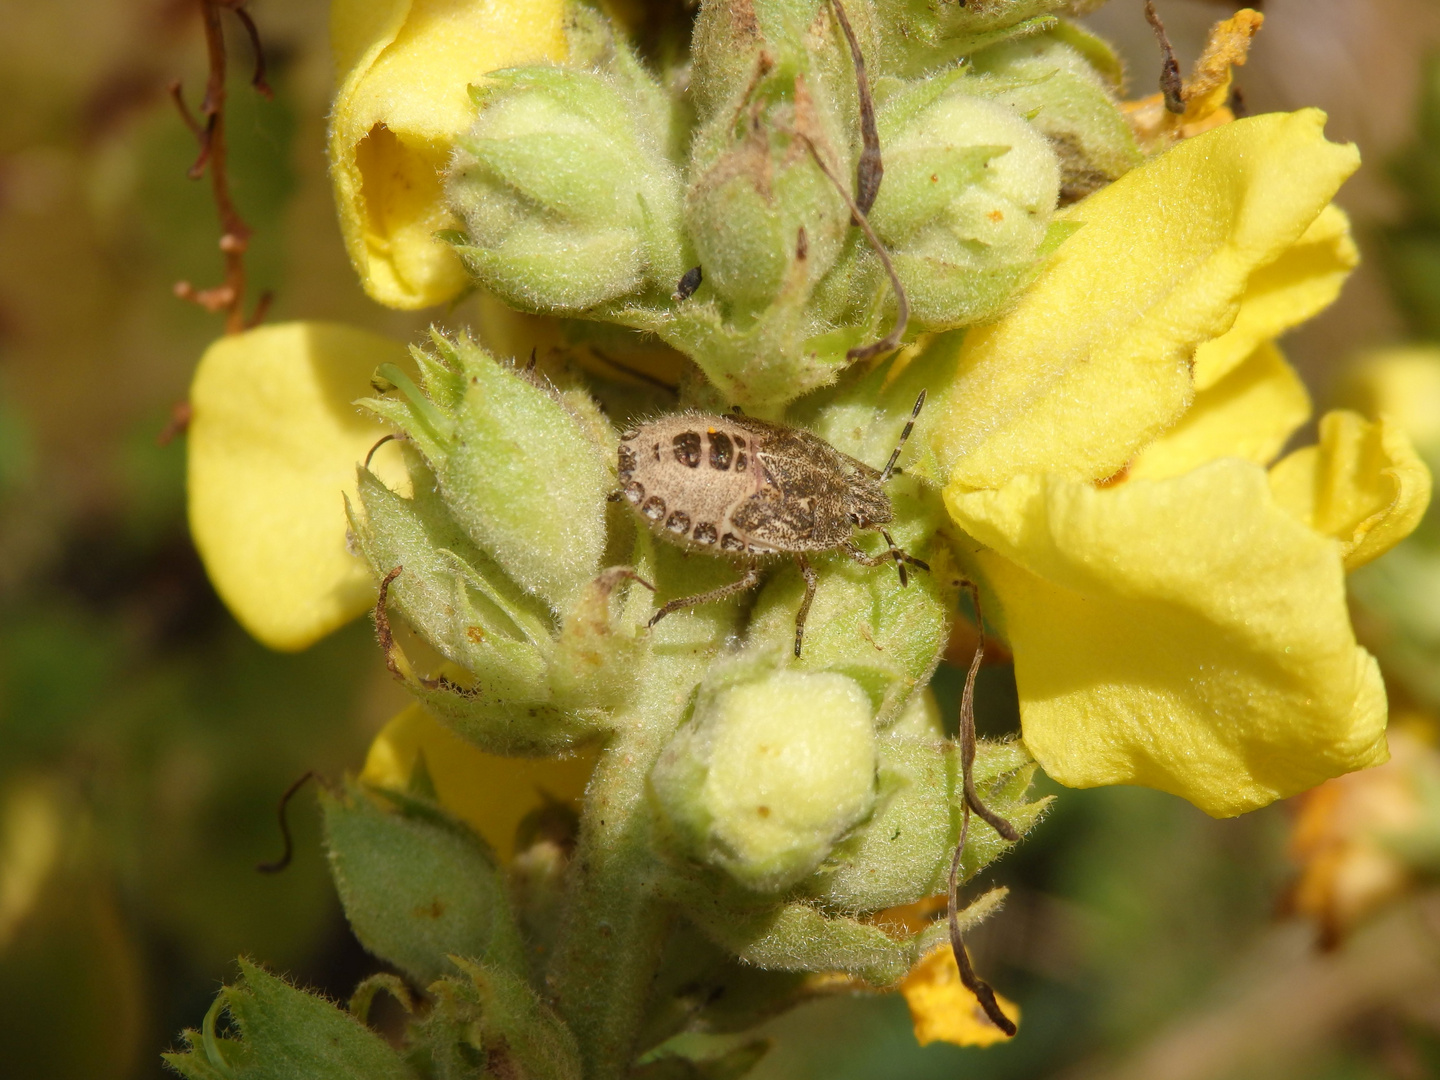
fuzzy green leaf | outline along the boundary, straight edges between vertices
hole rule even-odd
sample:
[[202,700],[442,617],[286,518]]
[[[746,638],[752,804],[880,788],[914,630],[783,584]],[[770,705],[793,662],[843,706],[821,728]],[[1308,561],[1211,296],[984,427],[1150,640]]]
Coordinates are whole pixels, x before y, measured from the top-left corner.
[[503,876],[486,846],[464,826],[446,821],[437,811],[423,819],[418,814],[386,811],[360,789],[353,787],[342,797],[321,793],[332,872],[352,929],[369,951],[400,968],[423,986],[454,970],[448,954],[486,959],[498,966],[523,970],[523,949],[508,903]]
[[242,958],[240,980],[222,990],[221,997],[240,1034],[235,1038],[218,1038],[213,1031],[213,1009],[204,1033],[186,1032],[189,1051],[163,1055],[169,1066],[190,1080],[370,1080],[419,1080],[415,1074],[381,1037],[326,999],[299,989]]

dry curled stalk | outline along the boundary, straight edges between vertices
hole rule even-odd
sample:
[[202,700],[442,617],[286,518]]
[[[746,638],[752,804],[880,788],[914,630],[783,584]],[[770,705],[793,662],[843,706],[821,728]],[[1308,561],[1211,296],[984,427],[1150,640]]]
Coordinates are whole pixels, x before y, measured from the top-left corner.
[[250,85],[268,100],[274,95],[265,78],[264,55],[255,23],[244,9],[245,0],[198,0],[205,34],[208,57],[208,76],[198,119],[186,106],[178,79],[170,85],[170,93],[183,119],[198,141],[200,150],[187,175],[198,180],[208,172],[221,227],[219,244],[224,260],[224,283],[208,289],[197,289],[188,281],[177,282],[173,289],[178,298],[192,301],[214,313],[224,313],[226,334],[237,334],[261,321],[269,304],[269,294],[262,295],[251,316],[246,316],[246,272],[244,259],[252,233],[235,206],[229,184],[225,116],[227,62],[222,17],[224,10],[233,13],[248,35],[255,55],[255,66]]

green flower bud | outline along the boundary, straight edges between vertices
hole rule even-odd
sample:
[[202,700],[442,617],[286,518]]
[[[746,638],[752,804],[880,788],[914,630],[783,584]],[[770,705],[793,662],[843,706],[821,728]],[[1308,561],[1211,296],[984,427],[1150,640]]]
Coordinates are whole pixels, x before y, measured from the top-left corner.
[[1102,0],[987,0],[972,3],[925,0],[875,0],[880,24],[896,29],[886,36],[882,61],[885,69],[911,75],[936,68],[998,41],[1056,25],[1056,13],[1097,6]]
[[825,858],[835,843],[868,815],[874,800],[876,749],[869,695],[853,680],[833,672],[806,673],[784,670],[702,694],[691,722],[673,737],[651,773],[651,787],[658,807],[687,855],[727,871],[738,883],[758,891],[777,892],[810,874]]
[[1068,25],[1052,34],[1030,36],[987,49],[972,57],[971,70],[982,76],[969,84],[972,91],[1012,107],[1048,138],[1062,166],[1061,203],[1073,202],[1119,178],[1143,159],[1132,129],[1117,106],[1112,90],[1086,53],[1097,53],[1095,59],[1106,62],[1105,45]]
[[637,101],[631,85],[616,77],[555,67],[527,67],[495,73],[490,84],[474,92],[481,111],[469,133],[459,140],[447,181],[447,199],[466,224],[466,236],[455,244],[472,275],[515,308],[549,313],[581,311],[658,286],[668,295],[684,269],[680,231],[680,179],[664,151],[668,135],[650,101]]
[[870,220],[887,247],[909,294],[913,319],[931,329],[946,329],[984,321],[998,314],[1035,271],[1059,193],[1060,165],[1047,140],[1010,106],[970,95],[970,80],[958,77],[911,85],[890,95],[878,112],[877,121],[886,164],[885,177]]
[[415,441],[433,471],[449,515],[512,581],[559,611],[595,576],[605,542],[605,499],[613,484],[614,446],[596,443],[595,432],[610,428],[585,421],[576,410],[593,407],[587,399],[567,400],[541,380],[532,380],[496,360],[465,336],[453,340],[434,334],[434,354],[415,350],[426,383],[423,392],[388,364],[383,374],[403,390],[403,398],[369,399],[362,404],[397,424]]
[[[690,43],[694,62],[691,90],[702,122],[721,112],[734,113],[739,100],[754,81],[761,51],[779,68],[803,67],[811,79],[825,82],[848,115],[855,115],[854,78],[851,58],[829,0],[751,0],[747,3],[735,3],[730,0],[702,0]],[[868,4],[846,3],[847,15],[865,57],[879,57],[882,48],[880,29]]]
[[605,707],[628,683],[614,673],[626,671],[638,646],[635,627],[610,620],[614,575],[602,573],[582,590],[556,630],[554,614],[542,600],[525,592],[455,524],[424,461],[410,461],[412,497],[406,498],[387,488],[374,474],[362,468],[358,485],[361,507],[352,509],[352,526],[358,545],[378,577],[403,567],[390,586],[386,606],[397,634],[406,626],[461,672],[461,686],[438,678],[433,659],[426,670],[411,670],[403,658],[412,645],[408,635],[392,656],[410,688],[431,712],[476,745],[496,754],[529,755],[560,752],[606,728],[609,718]]
[[809,138],[832,163],[845,160],[832,148],[848,146],[829,103],[815,95],[803,74],[762,79],[738,122],[728,113],[717,116],[698,136],[690,170],[693,181],[685,197],[685,221],[706,280],[720,296],[743,310],[759,312],[776,300],[783,287],[806,294],[834,263],[845,240],[850,215],[843,200],[812,159],[802,135]]
[[625,588],[634,575],[624,568],[598,569],[606,538],[606,495],[613,487],[614,433],[586,394],[565,393],[496,361],[466,338],[454,341],[435,335],[435,353],[416,351],[424,390],[388,364],[381,373],[404,394],[361,402],[403,429],[412,495],[391,491],[366,467],[359,470],[359,506],[350,508],[354,538],[378,578],[402,568],[391,580],[387,603],[429,646],[465,673],[457,684],[399,664],[413,692],[463,736],[497,754],[553,753],[594,734],[609,722],[608,709],[631,688],[634,661],[647,645],[636,624],[618,617]]

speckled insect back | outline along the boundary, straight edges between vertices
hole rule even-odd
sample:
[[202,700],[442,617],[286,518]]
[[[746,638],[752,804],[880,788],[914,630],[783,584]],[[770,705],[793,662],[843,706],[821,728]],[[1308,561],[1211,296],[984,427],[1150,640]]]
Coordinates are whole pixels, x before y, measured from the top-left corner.
[[[888,464],[882,472],[845,454],[810,432],[744,416],[690,412],[663,416],[626,431],[621,437],[617,469],[623,496],[658,536],[688,549],[749,560],[743,579],[710,592],[670,601],[655,614],[650,625],[677,609],[721,599],[757,585],[762,558],[793,554],[806,581],[806,593],[797,617],[795,654],[801,653],[804,623],[816,589],[816,575],[803,553],[842,549],[859,562],[874,566],[893,558],[903,585],[908,583],[905,563],[929,569],[923,562],[899,550],[883,528],[895,516],[884,487],[925,399],[922,392]],[[855,528],[880,530],[890,549],[886,555],[870,556],[852,542]]]

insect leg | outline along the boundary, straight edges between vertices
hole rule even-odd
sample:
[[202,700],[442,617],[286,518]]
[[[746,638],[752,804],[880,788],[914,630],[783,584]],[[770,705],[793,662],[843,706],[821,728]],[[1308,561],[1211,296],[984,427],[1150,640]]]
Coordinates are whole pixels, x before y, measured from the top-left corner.
[[908,587],[908,576],[905,567],[905,560],[887,530],[881,529],[880,531],[889,548],[889,552],[895,562],[902,588]]
[[869,85],[864,58],[841,0],[830,0],[850,50],[856,79],[860,113],[860,126],[862,137],[862,148],[857,171],[856,204],[862,213],[869,214],[877,196],[883,173],[883,168],[874,107]]
[[878,566],[890,560],[891,556],[888,552],[882,555],[874,556],[869,555],[852,542],[848,542],[844,545],[844,549],[853,560],[867,566]]
[[867,566],[879,566],[898,556],[903,562],[929,572],[931,568],[928,563],[897,548],[893,548],[884,554],[875,556],[869,555],[852,542],[842,545],[847,554],[855,561]]
[[958,891],[960,866],[972,810],[1011,843],[1019,841],[1019,834],[1010,823],[983,805],[974,789],[973,766],[976,750],[976,739],[973,704],[975,680],[984,655],[984,634],[978,588],[973,582],[965,581],[974,605],[978,635],[976,650],[967,674],[962,696],[959,738],[961,758],[963,794],[961,831],[952,859],[948,878],[947,911],[951,944],[963,984],[974,994],[991,1021],[1008,1035],[1014,1036],[1017,1027],[1000,1009],[992,988],[975,974],[964,945],[958,918]]
[[801,654],[804,627],[815,595],[818,577],[817,572],[802,554],[797,553],[795,557],[806,584],[805,594],[797,614],[794,652],[797,659]]
[[[832,184],[850,209],[853,221],[858,224],[879,258],[889,278],[896,298],[897,310],[895,322],[889,334],[868,346],[851,348],[845,356],[852,361],[860,361],[895,350],[902,343],[909,318],[909,303],[903,285],[888,253],[871,226],[865,214],[856,203],[845,184],[841,182],[824,160],[814,142],[802,131],[792,133],[804,142],[817,166]],[[875,182],[878,191],[878,178]]]
[[720,600],[732,595],[749,590],[760,582],[759,560],[751,560],[744,576],[740,580],[707,592],[668,601],[649,620],[646,627],[652,627],[670,613],[691,606],[695,606]]

